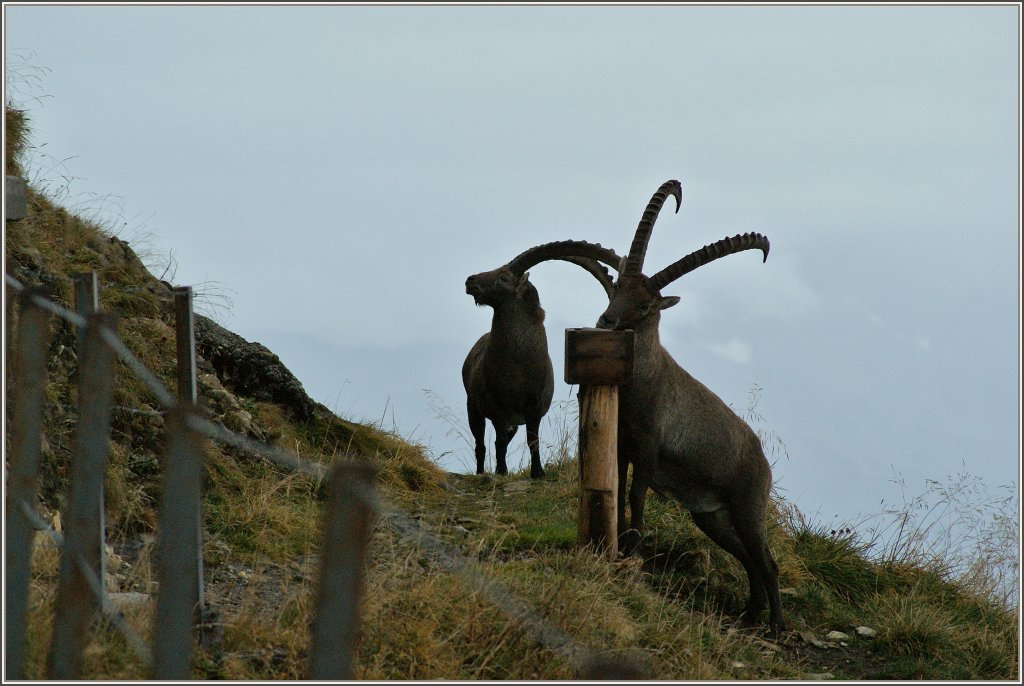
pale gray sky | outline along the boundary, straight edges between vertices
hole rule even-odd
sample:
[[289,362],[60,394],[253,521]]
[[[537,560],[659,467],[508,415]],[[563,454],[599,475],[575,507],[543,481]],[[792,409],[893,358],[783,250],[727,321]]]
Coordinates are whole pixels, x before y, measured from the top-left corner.
[[[899,500],[893,474],[903,475],[910,497],[965,466],[992,487],[1019,482],[1019,190],[1019,6],[498,6],[4,6],[8,68],[48,70],[40,81],[19,82],[34,131],[36,180],[57,192],[70,176],[65,203],[98,215],[158,262],[173,250],[179,285],[215,281],[235,293],[225,326],[278,352],[315,398],[351,418],[378,420],[427,445],[449,470],[468,470],[473,452],[431,408],[426,388],[460,417],[457,429],[467,435],[460,367],[469,347],[489,326],[491,309],[477,308],[462,286],[467,275],[496,267],[532,244],[570,238],[589,239],[625,252],[649,196],[670,177],[683,182],[683,209],[660,217],[645,264],[652,271],[724,235],[758,230],[773,243],[767,264],[750,255],[724,259],[667,287],[684,302],[662,316],[663,342],[679,363],[740,411],[756,385],[763,428],[783,438],[789,456],[774,455],[776,483],[805,513],[826,522],[877,511],[880,500]],[[594,280],[569,264],[544,264],[531,271],[545,309],[556,376],[561,379],[564,328],[593,325],[605,304]],[[526,459],[521,431],[511,463]],[[575,397],[559,382],[555,400]]]

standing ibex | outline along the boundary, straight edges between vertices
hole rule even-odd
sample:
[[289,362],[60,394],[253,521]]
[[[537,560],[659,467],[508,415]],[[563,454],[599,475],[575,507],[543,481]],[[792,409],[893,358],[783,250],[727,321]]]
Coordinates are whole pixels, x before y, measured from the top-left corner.
[[583,267],[597,278],[611,297],[612,280],[607,270],[592,259],[551,254],[552,250],[543,246],[523,252],[501,268],[467,277],[466,292],[473,296],[477,305],[489,305],[494,309],[491,330],[479,339],[468,354],[461,371],[466,392],[469,425],[475,441],[475,454],[478,474],[484,473],[485,445],[485,420],[490,419],[495,430],[496,474],[507,474],[506,454],[508,444],[521,424],[526,424],[528,445],[531,455],[531,478],[544,477],[539,451],[539,423],[550,407],[554,387],[552,366],[548,351],[544,317],[537,290],[529,281],[526,270],[547,259],[563,259]]
[[[620,391],[618,434],[619,477],[618,522],[622,550],[629,551],[641,541],[645,500],[648,487],[677,500],[690,511],[697,526],[716,543],[740,561],[748,576],[750,595],[743,617],[754,623],[766,604],[770,607],[770,627],[777,633],[786,629],[778,587],[778,568],[767,546],[766,516],[772,480],[771,470],[756,433],[716,395],[679,366],[659,341],[660,311],[679,303],[678,296],[663,297],[659,291],[680,277],[720,257],[750,249],[761,249],[766,260],[770,242],[756,232],[723,239],[688,255],[649,278],[640,272],[657,213],[670,193],[680,202],[681,190],[678,181],[668,181],[654,194],[643,215],[627,257],[623,261],[603,247],[575,241],[543,246],[549,256],[576,255],[596,259],[621,270],[607,308],[596,323],[599,328],[635,331],[633,377]],[[629,462],[634,466],[629,498],[633,531],[626,532],[625,507],[626,479]]]

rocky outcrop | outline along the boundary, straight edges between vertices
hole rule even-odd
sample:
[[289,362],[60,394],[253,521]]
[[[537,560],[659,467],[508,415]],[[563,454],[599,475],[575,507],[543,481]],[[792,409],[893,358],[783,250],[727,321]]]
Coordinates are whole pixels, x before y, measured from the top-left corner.
[[288,408],[298,420],[312,419],[316,404],[306,393],[302,385],[273,352],[258,342],[250,342],[201,315],[195,315],[195,332],[197,352],[212,366],[214,372],[224,386],[235,394],[257,400],[277,403]]

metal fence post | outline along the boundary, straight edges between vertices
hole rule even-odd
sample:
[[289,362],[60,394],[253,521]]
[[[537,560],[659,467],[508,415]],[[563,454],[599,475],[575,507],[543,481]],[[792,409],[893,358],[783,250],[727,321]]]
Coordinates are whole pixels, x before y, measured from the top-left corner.
[[[190,286],[172,288],[175,313],[176,349],[178,396],[181,403],[190,408],[194,408],[198,402],[194,314],[193,305],[193,291]],[[202,494],[201,488],[196,491],[196,531],[198,552],[194,574],[194,581],[196,588],[195,622],[199,629],[200,642],[205,650],[211,649],[216,641],[217,632],[209,626],[209,620],[215,619],[216,613],[206,605],[204,578],[202,510],[201,505]]]
[[578,538],[580,545],[592,543],[613,561],[618,555],[617,520],[619,474],[617,452],[618,406],[618,386],[629,382],[633,364],[633,331],[614,331],[578,328],[565,330],[565,379],[568,384],[580,384],[580,418],[579,441],[580,487]]
[[[91,315],[99,311],[99,284],[96,272],[76,273],[73,278],[76,310],[78,314],[87,319]],[[98,481],[98,526],[95,543],[98,548],[98,553],[94,558],[98,563],[94,570],[97,578],[101,580],[101,585],[104,596],[99,599],[101,604],[105,602],[106,557],[105,552],[105,509],[104,482],[102,478]],[[77,335],[78,344],[76,349],[80,363],[84,356],[85,338],[85,332],[83,328],[79,327]]]
[[[75,300],[75,309],[78,314],[85,318],[99,310],[99,286],[96,272],[87,273],[78,273],[73,276]],[[84,328],[79,327],[77,333],[77,351],[80,361],[83,355],[85,334]]]
[[160,583],[156,611],[156,623],[154,631],[154,678],[161,680],[182,680],[188,678],[190,668],[192,640],[191,632],[199,599],[195,576],[197,564],[201,564],[201,550],[196,545],[200,538],[198,508],[200,500],[202,473],[202,440],[187,424],[191,408],[181,405],[169,412],[166,418],[166,438],[165,467],[161,501],[158,578]]
[[29,288],[19,296],[19,324],[14,376],[14,400],[10,439],[9,468],[5,514],[6,597],[5,616],[6,680],[23,679],[27,611],[31,573],[31,562],[34,528],[21,507],[35,508],[41,452],[42,410],[49,338],[49,313],[32,303],[32,299],[41,292]]
[[6,211],[5,221],[10,222],[23,220],[27,214],[27,185],[24,179],[18,176],[6,175],[5,180]]
[[195,349],[195,337],[192,288],[185,286],[172,289],[175,311],[178,390],[179,398],[190,406],[194,406],[198,401]]
[[341,463],[334,468],[330,476],[328,499],[325,514],[316,613],[312,626],[310,666],[310,678],[314,680],[352,680],[353,676],[358,632],[358,613],[362,590],[367,545],[370,537],[373,506],[369,499],[372,494],[376,468],[366,463]]
[[102,553],[94,543],[99,526],[96,518],[102,507],[97,501],[105,471],[108,450],[115,363],[114,351],[103,340],[101,328],[116,329],[117,315],[110,313],[95,313],[88,318],[84,350],[79,379],[79,419],[77,427],[65,526],[64,544],[61,555],[60,575],[48,671],[50,678],[72,679],[80,677],[84,649],[87,642],[91,617],[101,606],[96,593],[94,572],[100,567],[96,556]]

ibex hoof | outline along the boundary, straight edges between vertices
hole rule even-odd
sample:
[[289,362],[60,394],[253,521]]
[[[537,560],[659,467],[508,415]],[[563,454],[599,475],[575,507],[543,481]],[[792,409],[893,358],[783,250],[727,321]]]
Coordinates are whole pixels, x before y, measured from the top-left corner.
[[782,634],[786,632],[788,628],[784,620],[770,624],[767,634],[769,638],[775,639],[779,639]]
[[639,554],[640,543],[642,539],[642,535],[637,529],[630,529],[619,535],[618,546],[620,551],[623,556],[631,556]]
[[540,479],[544,478],[545,474],[544,469],[537,467],[539,468],[531,468],[531,472],[530,474],[531,478],[536,479]]
[[743,626],[749,628],[759,626],[759,618],[764,608],[762,607],[753,607],[747,606],[740,615],[740,621]]

